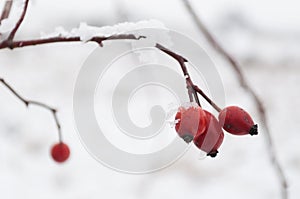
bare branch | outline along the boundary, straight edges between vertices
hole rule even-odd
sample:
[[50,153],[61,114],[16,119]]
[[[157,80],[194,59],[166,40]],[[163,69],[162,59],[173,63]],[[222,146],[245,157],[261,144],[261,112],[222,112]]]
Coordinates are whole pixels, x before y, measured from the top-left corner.
[[191,93],[194,96],[196,101],[199,105],[200,107],[200,103],[197,94],[198,93],[216,110],[219,112],[221,111],[221,108],[208,97],[198,86],[194,84],[188,72],[187,68],[185,64],[188,60],[180,55],[174,52],[159,44],[155,44],[157,45],[155,47],[167,54],[176,60],[180,65],[184,75],[186,79],[186,82],[189,96],[191,102]]
[[57,116],[57,110],[54,108],[44,103],[36,101],[30,100],[28,100],[23,97],[14,89],[2,78],[0,78],[0,82],[9,90],[21,101],[28,107],[30,105],[35,105],[50,111],[52,113],[56,126],[57,126],[58,134],[59,141],[62,142],[62,139],[61,126]]
[[286,177],[280,164],[275,152],[271,134],[268,124],[266,114],[265,108],[261,100],[250,85],[247,82],[240,68],[242,68],[237,61],[221,46],[213,36],[202,22],[200,18],[196,13],[192,6],[188,0],[182,0],[186,8],[190,14],[198,28],[204,35],[208,41],[215,49],[217,51],[230,63],[235,72],[237,76],[241,86],[250,94],[255,102],[259,112],[261,122],[264,123],[266,140],[268,147],[267,147],[270,158],[274,166],[274,168],[281,185],[282,199],[288,199],[288,192],[287,187],[288,189],[287,181]]
[[23,21],[25,17],[27,11],[29,0],[25,0],[25,1],[22,13],[18,21],[13,29],[10,33],[7,39],[8,42],[12,42],[16,33]]
[[[1,43],[0,44],[0,49],[6,48],[10,48],[11,49],[24,47],[29,46],[39,45],[46,44],[54,43],[69,42],[83,42],[78,35],[77,37],[76,37],[53,37],[49,38],[32,40],[12,41],[13,42],[5,41]],[[99,43],[98,44],[102,47],[103,46],[102,42],[108,40],[114,40],[129,39],[138,40],[146,37],[140,36],[137,37],[137,36],[130,34],[122,34],[118,35],[114,35],[106,37],[94,37],[87,41]]]
[[10,13],[13,1],[14,0],[6,0],[2,13],[0,19],[0,24],[1,26],[1,21],[7,18],[8,18],[8,17]]

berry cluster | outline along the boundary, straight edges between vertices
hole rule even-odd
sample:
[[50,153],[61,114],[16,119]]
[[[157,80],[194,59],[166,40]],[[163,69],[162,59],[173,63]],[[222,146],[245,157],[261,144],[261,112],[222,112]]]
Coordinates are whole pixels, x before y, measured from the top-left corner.
[[185,142],[189,143],[193,141],[196,147],[203,151],[207,152],[207,156],[216,157],[218,150],[222,143],[224,138],[224,134],[222,128],[229,133],[235,135],[248,135],[246,134],[254,135],[258,134],[257,129],[257,125],[253,121],[250,115],[246,111],[239,107],[235,106],[230,106],[225,108],[219,112],[218,120],[212,113],[202,109],[199,105],[193,105],[195,106],[185,107],[181,106],[178,111],[175,117],[176,122],[175,129],[178,134]]
[[[159,44],[156,44],[156,48],[167,54],[178,62],[185,78],[189,98],[191,103],[197,102],[195,106],[185,107],[180,107],[175,117],[176,124],[175,128],[178,134],[185,142],[190,143],[192,140],[198,148],[206,152],[208,156],[214,157],[216,156],[224,138],[224,134],[222,128],[229,133],[236,135],[243,135],[248,134],[253,135],[257,135],[257,126],[247,112],[236,106],[231,106],[227,107],[222,110],[218,105],[196,85],[193,82],[186,66],[188,60],[182,56]],[[202,109],[198,95],[199,94],[219,113],[218,120],[214,115],[207,111]]]

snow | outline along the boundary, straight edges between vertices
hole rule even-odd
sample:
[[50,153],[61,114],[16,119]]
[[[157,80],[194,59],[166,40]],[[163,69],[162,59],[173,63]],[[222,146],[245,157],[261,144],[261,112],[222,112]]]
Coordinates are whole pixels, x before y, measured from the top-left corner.
[[184,109],[188,109],[192,107],[197,108],[200,106],[195,102],[185,102],[180,106],[184,108]]
[[142,20],[144,21],[132,22],[125,22],[116,24],[112,26],[103,26],[101,27],[91,26],[86,23],[81,22],[78,28],[74,28],[69,32],[62,27],[56,27],[54,32],[52,33],[47,34],[43,32],[41,34],[41,38],[46,38],[59,36],[68,38],[69,37],[79,36],[81,40],[85,42],[96,36],[109,36],[117,34],[122,34],[130,32],[138,29],[153,28],[165,28],[165,27],[162,22],[161,22],[157,20]]
[[[267,152],[262,128],[256,137],[238,137],[227,134],[217,159],[206,158],[193,146],[179,161],[162,171],[144,175],[130,175],[114,171],[95,161],[83,147],[77,135],[73,120],[72,94],[77,75],[82,65],[90,53],[94,50],[94,46],[87,44],[56,44],[58,45],[30,47],[13,51],[6,49],[0,50],[0,74],[27,98],[49,103],[59,109],[58,116],[62,123],[64,138],[70,145],[72,152],[70,161],[63,165],[57,165],[50,159],[49,148],[56,140],[56,129],[50,113],[41,109],[32,107],[28,109],[10,94],[4,87],[0,85],[0,172],[1,198],[17,199],[22,198],[68,199],[95,198],[169,198],[178,199],[185,198],[194,199],[227,198],[262,199],[269,198],[280,199],[280,188]],[[300,156],[298,146],[300,138],[299,93],[300,76],[299,41],[299,1],[294,0],[280,1],[265,0],[261,1],[240,0],[200,1],[192,0],[203,19],[221,43],[241,62],[244,74],[266,106],[268,119],[276,151],[289,182],[289,195],[291,199],[298,199],[300,195]],[[83,40],[98,32],[92,27],[104,25],[112,26],[121,21],[111,1],[88,0],[84,1],[64,0],[32,0],[29,9],[29,13],[16,36],[20,38],[38,38],[40,32],[51,32],[69,35],[79,22],[83,22],[83,26],[90,33],[82,32]],[[122,2],[133,21],[155,18],[164,24],[191,37],[205,47],[213,59],[223,80],[226,96],[226,105],[234,104],[244,107],[259,124],[257,110],[248,94],[239,86],[237,79],[230,66],[206,44],[205,40],[198,31],[180,3],[172,0],[133,0]],[[239,26],[229,17],[230,13],[238,13],[238,18],[246,17],[246,26]],[[1,24],[1,30],[12,28],[8,21]]]
[[41,34],[41,37],[39,38],[44,39],[54,37],[63,37],[68,38],[73,36],[77,36],[78,35],[73,35],[69,32],[67,30],[66,31],[64,27],[60,26],[58,27],[56,27],[54,32],[50,33],[46,34],[48,33],[43,32],[39,33]]

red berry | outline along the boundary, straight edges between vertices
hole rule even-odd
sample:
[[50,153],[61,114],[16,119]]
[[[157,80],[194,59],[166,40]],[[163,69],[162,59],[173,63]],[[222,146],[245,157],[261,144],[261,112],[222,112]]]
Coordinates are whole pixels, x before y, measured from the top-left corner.
[[197,134],[194,139],[194,144],[200,149],[206,152],[208,157],[209,156],[214,157],[216,156],[218,152],[218,148],[220,147],[222,143],[224,138],[224,134],[220,125],[217,119],[209,112],[204,110],[206,115],[207,128],[205,129],[204,133]]
[[232,134],[237,135],[244,135],[248,134],[252,135],[256,135],[258,134],[257,129],[258,128],[256,124],[255,125],[251,117],[246,111],[239,107],[235,106],[231,106],[224,108],[219,114],[219,119],[220,123],[226,131]]
[[175,117],[175,120],[178,120],[175,126],[175,129],[178,134],[184,141],[188,143],[192,141],[195,135],[198,133],[200,134],[204,132],[206,125],[205,114],[202,108],[198,106],[192,106],[187,108],[181,107],[180,107]]
[[61,163],[65,161],[69,158],[70,152],[68,145],[64,144],[66,143],[61,142],[56,144],[52,147],[51,152],[52,157],[56,162]]

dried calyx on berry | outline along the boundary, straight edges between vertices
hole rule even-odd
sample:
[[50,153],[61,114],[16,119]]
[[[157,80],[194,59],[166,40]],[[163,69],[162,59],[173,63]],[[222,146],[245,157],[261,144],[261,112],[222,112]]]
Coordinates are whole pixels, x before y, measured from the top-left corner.
[[205,114],[206,124],[207,124],[204,132],[202,133],[197,133],[193,140],[196,147],[203,151],[207,152],[207,156],[216,157],[218,150],[222,143],[224,138],[224,134],[222,128],[219,123],[217,119],[209,112],[204,110]]
[[236,135],[244,135],[248,134],[253,135],[257,135],[258,133],[258,127],[256,123],[255,125],[250,115],[243,109],[239,107],[235,106],[231,106],[224,108],[219,114],[219,121],[220,123],[227,132]]
[[256,124],[252,126],[249,132],[249,133],[251,136],[259,134],[258,133],[258,125]]
[[206,124],[205,115],[205,114],[201,107],[197,105],[193,105],[191,106],[185,107],[183,106],[179,107],[178,111],[175,117],[175,121],[177,122],[175,126],[175,129],[178,134],[185,142],[189,143],[193,140],[195,135],[199,132],[201,133],[204,132]]

